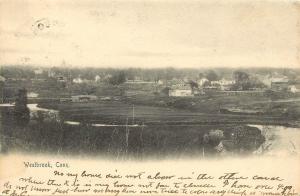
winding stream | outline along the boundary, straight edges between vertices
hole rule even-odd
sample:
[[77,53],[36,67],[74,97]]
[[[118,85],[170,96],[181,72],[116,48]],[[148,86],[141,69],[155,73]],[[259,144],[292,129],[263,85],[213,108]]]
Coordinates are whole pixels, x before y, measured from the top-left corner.
[[252,125],[248,125],[251,126],[256,127],[260,129],[262,131],[262,135],[264,135],[266,140],[255,153],[257,154],[261,154],[273,156],[280,156],[282,157],[291,155],[295,155],[299,156],[300,154],[300,128],[293,128],[281,126],[272,126]]

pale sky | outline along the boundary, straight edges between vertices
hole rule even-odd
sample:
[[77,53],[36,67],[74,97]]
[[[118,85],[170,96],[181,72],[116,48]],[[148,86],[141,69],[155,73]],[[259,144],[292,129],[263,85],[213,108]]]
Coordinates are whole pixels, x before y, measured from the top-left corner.
[[181,67],[205,67],[209,66],[226,67],[236,66],[245,67],[300,67],[300,3],[295,1],[281,0],[250,1],[242,0],[221,1],[171,0],[122,0],[116,1],[102,0],[0,0],[0,65],[14,64],[29,65],[54,66],[66,65],[72,66],[125,67],[164,67],[168,66]]

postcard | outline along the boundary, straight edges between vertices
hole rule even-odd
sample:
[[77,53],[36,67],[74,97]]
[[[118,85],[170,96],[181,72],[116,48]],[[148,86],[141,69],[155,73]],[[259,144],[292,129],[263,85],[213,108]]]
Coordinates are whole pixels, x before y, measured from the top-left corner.
[[223,1],[219,0],[62,0],[0,0],[0,196],[92,196],[132,196],[155,195],[159,196],[186,195],[247,196],[251,195],[276,196],[295,196],[300,195],[300,2],[290,0],[264,0],[260,1],[234,0]]

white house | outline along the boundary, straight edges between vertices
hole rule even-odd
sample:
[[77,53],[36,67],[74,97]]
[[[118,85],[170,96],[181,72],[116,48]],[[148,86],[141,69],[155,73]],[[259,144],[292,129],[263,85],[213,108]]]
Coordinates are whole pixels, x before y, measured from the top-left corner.
[[37,75],[43,74],[43,70],[41,69],[37,69],[33,71],[35,72],[34,73]]
[[77,96],[72,96],[71,98],[73,103],[74,102],[85,102],[94,101],[98,100],[98,97],[94,95],[75,95]]
[[271,74],[265,75],[258,75],[258,74],[256,75],[259,80],[265,85],[270,88],[272,85],[272,83],[287,83],[289,79],[288,78],[287,76],[280,75],[277,73],[275,74],[269,75]]
[[219,80],[221,85],[231,85],[235,84],[235,81],[233,80],[229,80],[222,78],[224,79]]
[[83,83],[83,80],[79,77],[73,79],[73,83],[79,84]]
[[299,87],[298,89],[296,85],[291,85],[287,88],[289,88],[290,92],[295,93],[296,93],[300,92],[300,91]]
[[212,81],[211,84],[214,85],[219,85],[221,90],[229,90],[230,88],[235,82],[234,80],[228,80],[223,78],[220,80],[216,81]]
[[271,82],[281,82],[286,83],[290,80],[287,79],[289,78],[285,76],[283,77],[271,78]]
[[206,82],[208,82],[210,81],[206,78],[202,78],[197,81],[197,82],[199,86],[203,86]]
[[156,82],[160,85],[163,85],[164,84],[163,80],[158,80],[158,82]]
[[172,89],[170,90],[169,91],[169,96],[174,97],[189,97],[194,96],[191,89]]
[[101,79],[102,78],[98,75],[96,75],[95,78],[95,82],[99,82]]
[[28,92],[27,95],[28,98],[36,98],[40,95],[38,93],[32,92]]

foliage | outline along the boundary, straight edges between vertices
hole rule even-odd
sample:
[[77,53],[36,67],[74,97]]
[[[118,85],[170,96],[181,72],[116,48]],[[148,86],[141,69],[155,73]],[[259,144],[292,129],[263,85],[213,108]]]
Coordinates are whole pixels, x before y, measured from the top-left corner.
[[209,70],[205,75],[208,80],[211,81],[215,81],[219,80],[219,76],[217,75],[215,71],[211,70]]
[[256,78],[254,77],[250,77],[250,75],[245,72],[241,71],[235,71],[233,74],[233,76],[235,83],[232,87],[232,90],[248,90],[256,88],[263,88],[266,86],[263,83]]
[[109,83],[113,85],[119,85],[125,82],[126,81],[126,77],[125,72],[121,71],[119,73],[115,74],[109,79]]
[[188,82],[192,91],[193,93],[194,91],[194,90],[199,88],[198,83],[197,83],[194,81],[191,80]]
[[162,89],[161,92],[163,94],[168,96],[169,94],[170,88],[168,87],[166,87]]
[[6,78],[32,78],[34,77],[34,73],[33,70],[27,69],[27,67],[15,66],[10,66],[8,67],[5,66],[1,67],[1,75],[5,77]]
[[30,117],[30,112],[28,107],[27,106],[27,91],[24,87],[22,90],[21,88],[18,92],[15,104],[14,116],[16,123],[17,124],[23,126],[27,125],[29,123]]

